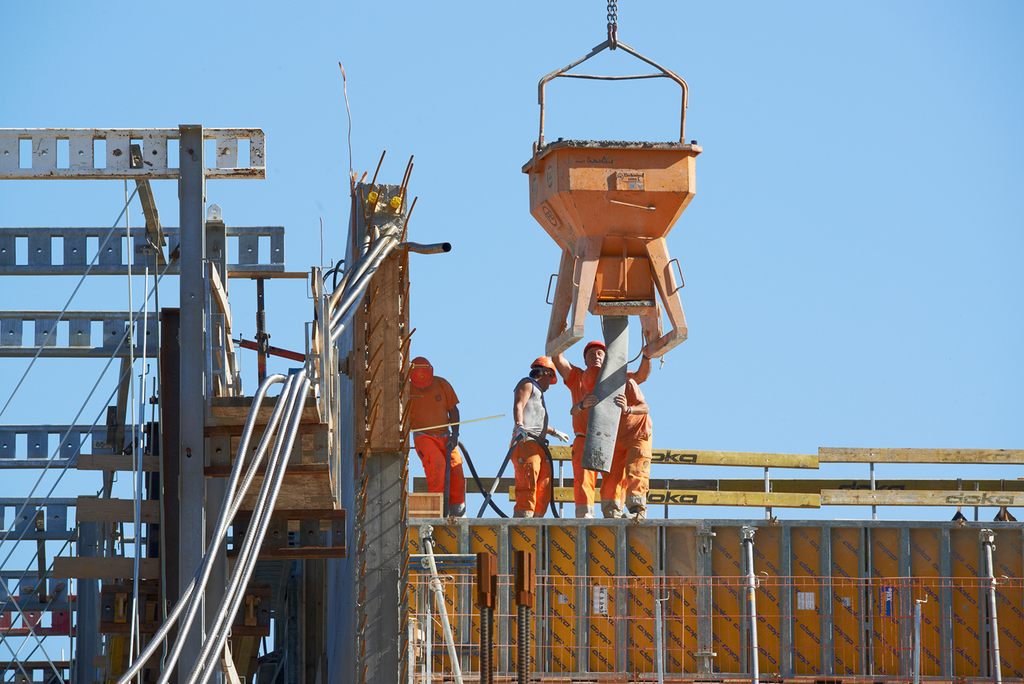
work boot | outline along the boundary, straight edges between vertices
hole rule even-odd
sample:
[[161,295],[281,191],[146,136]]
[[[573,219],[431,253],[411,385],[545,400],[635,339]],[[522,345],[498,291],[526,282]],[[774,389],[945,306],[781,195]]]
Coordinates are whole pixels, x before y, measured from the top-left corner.
[[450,517],[465,517],[466,511],[466,506],[464,502],[459,504],[450,504]]
[[645,495],[630,495],[626,497],[626,506],[629,513],[629,517],[638,520],[642,520],[646,519],[647,508]]
[[585,504],[576,504],[576,518],[594,518],[594,506]]
[[513,518],[534,518],[534,511],[523,510],[521,511],[515,511]]
[[623,510],[621,502],[612,498],[611,500],[602,500],[601,505],[603,516],[605,518],[623,518]]

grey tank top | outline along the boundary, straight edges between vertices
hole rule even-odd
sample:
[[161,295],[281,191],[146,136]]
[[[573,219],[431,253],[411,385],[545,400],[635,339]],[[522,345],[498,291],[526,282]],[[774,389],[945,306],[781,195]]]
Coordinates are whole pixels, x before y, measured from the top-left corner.
[[528,377],[523,379],[530,382],[532,386],[532,392],[523,410],[524,428],[535,441],[542,441],[546,438],[548,423],[548,417],[542,391],[539,385],[534,379]]

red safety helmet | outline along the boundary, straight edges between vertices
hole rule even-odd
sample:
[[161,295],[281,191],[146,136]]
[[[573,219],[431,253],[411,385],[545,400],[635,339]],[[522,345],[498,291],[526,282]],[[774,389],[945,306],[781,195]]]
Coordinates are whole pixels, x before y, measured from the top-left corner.
[[591,347],[599,347],[603,351],[607,353],[606,346],[603,342],[595,340],[588,343],[584,348],[583,353],[584,358]]
[[537,358],[531,365],[531,370],[535,368],[544,368],[550,370],[554,376],[551,384],[557,384],[557,374],[555,366],[551,358],[546,356],[542,356]]
[[412,366],[410,372],[410,379],[413,385],[419,389],[423,389],[429,386],[433,379],[433,368],[429,361],[423,357],[417,357],[412,360]]

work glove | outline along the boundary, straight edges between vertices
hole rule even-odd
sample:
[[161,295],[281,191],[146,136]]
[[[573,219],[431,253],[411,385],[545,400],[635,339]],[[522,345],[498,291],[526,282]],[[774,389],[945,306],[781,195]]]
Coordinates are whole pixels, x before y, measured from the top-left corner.
[[459,437],[458,433],[453,433],[447,438],[446,447],[448,454],[450,454],[456,449],[458,445]]
[[512,436],[512,440],[514,441],[518,439],[526,440],[529,436],[527,432],[523,426],[516,426],[513,431]]
[[568,443],[570,440],[570,436],[567,434],[556,429],[553,429],[552,434],[558,439],[564,443]]

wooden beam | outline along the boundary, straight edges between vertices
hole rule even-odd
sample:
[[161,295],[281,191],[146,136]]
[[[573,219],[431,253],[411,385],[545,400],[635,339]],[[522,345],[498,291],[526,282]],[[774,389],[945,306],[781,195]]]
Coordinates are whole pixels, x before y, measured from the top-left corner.
[[[125,499],[104,499],[93,497],[85,497],[79,496],[76,501],[76,518],[78,522],[102,522],[106,523],[129,522],[134,521],[134,501]],[[141,508],[141,522],[150,524],[159,523],[159,501],[153,500],[143,500]]]
[[[134,577],[134,559],[130,558],[55,557],[53,563],[53,577],[58,578],[111,579],[130,579]],[[157,557],[140,559],[140,579],[160,579],[160,561]]]
[[[79,454],[77,464],[78,470],[99,471],[134,471],[134,457],[129,455],[83,454]],[[159,468],[158,457],[146,454],[142,459],[142,468],[144,472],[158,472]]]
[[[750,452],[704,451],[692,450],[652,449],[652,464],[713,465],[743,467],[760,467],[818,469],[819,457],[815,455],[799,454],[782,454]],[[554,461],[571,461],[571,448],[567,446],[549,446]]]
[[[863,492],[871,489],[870,480],[808,479],[779,479],[771,478],[772,492],[819,493],[823,490],[834,490]],[[957,490],[957,480],[876,480],[876,490],[916,491]],[[973,492],[978,484],[978,491],[997,492],[1004,486],[1007,491],[1024,492],[1024,480],[1005,480],[986,480],[962,479],[961,486],[964,492]],[[723,491],[753,491],[763,486],[763,478],[756,479],[718,479],[718,490]]]
[[1024,493],[1018,492],[933,491],[881,491],[821,490],[821,505],[863,505],[886,506],[958,506],[1019,507],[1024,506]]
[[[820,508],[820,497],[816,494],[745,492],[721,492],[694,490],[669,490],[653,489],[648,492],[647,505],[688,505],[711,506],[741,506],[795,508]],[[572,488],[562,487],[554,487],[555,502],[572,502],[574,498]],[[516,501],[514,485],[508,489],[510,501]]]
[[1024,464],[1024,450],[980,449],[933,449],[911,448],[835,448],[821,447],[817,458],[820,462],[857,463],[873,463],[978,464]]
[[[719,481],[712,479],[679,479],[651,478],[655,483],[664,488],[709,491],[717,491]],[[426,477],[416,477],[413,481],[413,493],[424,493],[429,492]],[[475,481],[470,478],[466,482],[466,493],[473,494],[482,494]],[[504,490],[515,485],[515,478],[502,477],[497,490]],[[566,477],[562,479],[563,487],[573,489],[573,477]],[[756,490],[759,482],[763,487],[763,480],[757,480],[753,485],[741,489],[745,490]],[[492,478],[486,477],[481,479],[485,487],[490,487]],[[600,488],[600,477],[596,488]],[[554,477],[556,484],[558,479]],[[817,493],[818,489],[812,492]]]
[[225,316],[225,325],[229,339],[232,328],[232,319],[226,291],[216,268],[213,263],[209,263],[208,271],[211,285],[211,292],[214,300],[221,313]]

